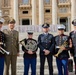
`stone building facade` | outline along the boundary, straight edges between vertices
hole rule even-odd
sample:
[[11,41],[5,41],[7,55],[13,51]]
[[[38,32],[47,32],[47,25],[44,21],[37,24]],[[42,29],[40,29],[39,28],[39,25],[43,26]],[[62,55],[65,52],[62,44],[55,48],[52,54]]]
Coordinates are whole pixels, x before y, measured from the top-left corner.
[[76,9],[75,4],[76,6],[76,0],[0,0],[0,9],[2,12],[2,16],[5,20],[5,25],[6,25],[9,19],[9,17],[13,17],[16,21],[16,24],[19,25],[40,25],[47,22],[47,23],[55,25],[58,24],[64,24],[66,27],[67,32],[68,30],[73,29],[72,24],[71,26],[71,21],[76,18]]

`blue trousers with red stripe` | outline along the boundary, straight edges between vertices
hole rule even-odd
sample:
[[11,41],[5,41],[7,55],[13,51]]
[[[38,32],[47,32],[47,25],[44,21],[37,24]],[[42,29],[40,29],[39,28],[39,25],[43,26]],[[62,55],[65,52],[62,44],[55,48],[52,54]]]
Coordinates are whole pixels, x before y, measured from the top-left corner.
[[0,75],[3,75],[4,67],[4,57],[0,57]]
[[24,75],[29,75],[29,72],[28,74],[29,71],[30,66],[31,68],[31,75],[36,75],[36,58],[24,58]]
[[58,75],[68,75],[68,59],[62,59],[56,58],[56,60],[58,71]]

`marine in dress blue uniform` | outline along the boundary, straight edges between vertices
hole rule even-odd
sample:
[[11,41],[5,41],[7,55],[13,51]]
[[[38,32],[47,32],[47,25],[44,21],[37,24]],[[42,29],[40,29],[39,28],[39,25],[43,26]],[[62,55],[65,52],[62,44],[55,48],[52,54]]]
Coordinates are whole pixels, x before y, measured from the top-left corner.
[[[0,21],[0,45],[3,49],[4,48],[5,40],[5,34],[1,31],[2,23],[3,25],[3,20],[1,18]],[[3,75],[4,67],[5,54],[4,54],[1,52],[0,53],[0,75]],[[1,51],[1,49],[0,50]]]
[[46,23],[42,25],[43,29],[43,34],[40,34],[38,38],[38,46],[40,50],[40,75],[45,75],[44,72],[44,67],[46,57],[47,59],[47,60],[49,68],[49,75],[53,75],[53,66],[52,62],[53,60],[52,55],[54,48],[54,39],[53,35],[48,32],[49,30],[49,26],[50,28],[49,24]]
[[[24,56],[23,54],[24,60],[24,75],[29,75],[29,69],[31,66],[31,75],[36,75],[36,64],[37,60],[36,62],[37,53],[36,55],[37,48],[36,51],[31,51],[27,50],[23,45],[22,47],[23,52],[24,50]],[[33,40],[37,42],[36,40],[32,38],[33,36],[33,32],[29,31],[28,32],[28,38],[26,39],[27,38],[24,39],[25,45],[29,40]]]
[[[56,36],[55,37],[55,54],[58,53],[58,52],[60,48],[61,45],[62,47],[62,44],[66,41],[67,41],[67,45],[61,49],[64,50],[56,57],[56,61],[58,70],[58,75],[68,75],[68,61],[69,55],[68,51],[69,49],[70,40],[69,36],[68,36],[64,34],[65,26],[63,25],[59,25],[58,28],[58,33],[60,33]],[[64,70],[64,71],[63,72],[63,70]]]
[[76,75],[76,20],[75,18],[72,22],[73,26],[74,26],[74,30],[69,33],[71,34],[69,34],[72,40],[73,48],[72,46],[71,53],[74,58],[75,68],[75,75]]

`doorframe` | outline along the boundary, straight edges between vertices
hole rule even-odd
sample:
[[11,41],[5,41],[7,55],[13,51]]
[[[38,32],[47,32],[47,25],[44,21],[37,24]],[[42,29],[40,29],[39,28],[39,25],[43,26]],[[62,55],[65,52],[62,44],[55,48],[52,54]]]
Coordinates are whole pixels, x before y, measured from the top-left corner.
[[30,18],[21,18],[20,21],[20,25],[22,25],[22,20],[25,19],[29,19],[30,25],[32,25],[32,19]]
[[60,19],[66,19],[65,27],[66,26],[67,26],[66,31],[67,33],[70,29],[69,28],[69,21],[68,17],[60,17],[59,22],[61,25]]

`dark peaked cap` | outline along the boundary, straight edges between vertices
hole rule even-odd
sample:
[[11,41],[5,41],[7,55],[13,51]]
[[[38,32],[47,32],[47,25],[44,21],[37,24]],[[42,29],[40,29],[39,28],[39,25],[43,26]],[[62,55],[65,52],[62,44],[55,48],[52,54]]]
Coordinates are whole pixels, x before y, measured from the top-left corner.
[[44,28],[47,28],[51,26],[47,23],[45,23],[41,26]]
[[73,25],[76,26],[76,20],[75,18],[72,22]]

